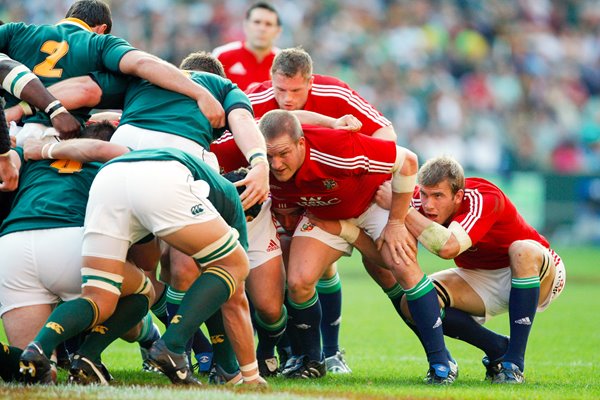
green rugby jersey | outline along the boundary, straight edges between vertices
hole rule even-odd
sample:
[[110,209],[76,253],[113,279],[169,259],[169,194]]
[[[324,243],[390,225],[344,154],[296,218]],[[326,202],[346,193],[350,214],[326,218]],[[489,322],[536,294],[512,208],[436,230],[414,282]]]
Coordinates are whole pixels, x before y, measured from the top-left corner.
[[[123,113],[119,124],[130,124],[137,127],[182,136],[200,144],[204,149],[209,149],[210,143],[221,136],[227,127],[219,129],[213,129],[207,119],[200,110],[195,100],[177,93],[160,88],[144,80],[132,79],[126,91]],[[226,115],[236,108],[245,108],[253,115],[251,103],[243,91],[230,81],[212,73],[186,71],[182,71],[194,81],[204,87],[223,105]]]
[[19,186],[14,199],[10,213],[5,219],[0,227],[0,236],[13,232],[68,227],[80,227],[84,225],[85,213],[89,191],[93,180],[102,164],[98,163],[84,163],[68,160],[57,160],[23,161],[22,149],[16,148],[22,160],[22,166],[20,171]]
[[[24,23],[8,23],[0,26],[0,52],[4,53],[25,65],[37,75],[46,87],[68,78],[85,75],[94,71],[108,71],[119,72],[119,63],[124,54],[135,49],[129,43],[122,39],[111,35],[101,35],[94,33],[86,23],[78,19],[72,18],[67,18],[54,25],[28,25]],[[33,116],[25,118],[23,122],[35,122],[50,125],[49,118],[43,113],[39,113]],[[74,114],[85,119],[88,109]]]
[[207,182],[210,187],[210,191],[208,197],[209,200],[229,226],[235,228],[239,233],[239,242],[247,251],[248,245],[246,222],[243,208],[237,190],[233,184],[213,170],[210,166],[196,157],[178,149],[170,148],[163,148],[161,149],[150,149],[138,150],[125,154],[110,161],[105,164],[106,165],[122,162],[161,161],[175,161],[179,162],[188,168],[192,174],[194,180],[202,180]]

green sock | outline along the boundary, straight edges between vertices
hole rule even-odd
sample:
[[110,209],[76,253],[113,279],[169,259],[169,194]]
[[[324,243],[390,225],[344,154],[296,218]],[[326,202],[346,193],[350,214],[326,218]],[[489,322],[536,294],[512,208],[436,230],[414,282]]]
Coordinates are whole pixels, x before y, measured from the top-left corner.
[[235,282],[229,273],[219,267],[210,267],[199,277],[195,281],[185,295],[180,306],[177,314],[172,317],[171,323],[162,337],[166,345],[169,350],[180,354],[184,353],[186,344],[200,325],[216,312],[235,290]]
[[0,377],[6,382],[11,382],[16,379],[17,376],[19,376],[19,361],[22,351],[21,349],[0,343],[1,348],[0,355]]
[[102,351],[107,348],[110,344],[135,326],[147,314],[149,305],[147,296],[140,294],[134,294],[119,299],[115,311],[104,323],[96,325],[88,335],[78,350],[77,353],[95,362],[99,362]]
[[49,357],[55,348],[62,342],[84,331],[94,323],[98,315],[97,306],[89,300],[83,298],[79,298],[74,300],[63,303],[56,308],[49,317],[47,322],[34,339],[35,342],[38,342],[45,355]]
[[215,363],[222,367],[227,374],[233,374],[239,370],[239,366],[237,359],[230,342],[226,334],[221,311],[219,308],[206,322],[209,333],[214,355],[213,359]]

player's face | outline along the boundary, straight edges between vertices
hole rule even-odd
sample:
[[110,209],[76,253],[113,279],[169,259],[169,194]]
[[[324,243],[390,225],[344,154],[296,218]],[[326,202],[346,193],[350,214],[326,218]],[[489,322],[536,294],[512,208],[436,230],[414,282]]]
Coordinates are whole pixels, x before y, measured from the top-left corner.
[[272,78],[272,84],[276,101],[280,109],[282,109],[290,111],[303,109],[312,86],[313,77],[307,80],[299,73],[292,77],[287,77],[279,73],[275,73]]
[[249,18],[244,21],[244,30],[247,45],[253,50],[267,50],[272,48],[281,31],[281,27],[277,23],[277,15],[269,10],[262,8],[256,8],[251,11]]
[[273,214],[278,221],[287,233],[291,235],[295,230],[298,223],[304,212],[304,208],[292,208],[280,209],[275,207],[271,209]]
[[420,194],[422,205],[422,209],[424,212],[426,217],[440,224],[445,225],[452,218],[459,208],[462,201],[463,194],[463,190],[459,190],[456,194],[452,194],[452,191],[450,185],[446,179],[434,186],[420,186]]
[[305,153],[305,140],[302,136],[296,143],[289,135],[283,134],[271,140],[267,141],[267,155],[271,172],[278,181],[285,182],[291,179],[301,166],[304,161]]

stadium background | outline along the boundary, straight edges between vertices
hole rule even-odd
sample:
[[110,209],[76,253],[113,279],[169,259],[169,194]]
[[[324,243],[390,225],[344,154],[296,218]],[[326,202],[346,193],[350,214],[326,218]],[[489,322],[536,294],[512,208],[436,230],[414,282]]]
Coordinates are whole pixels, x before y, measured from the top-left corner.
[[[316,73],[335,75],[346,81],[390,119],[398,134],[398,142],[416,151],[422,160],[441,153],[453,154],[472,173],[490,177],[509,193],[528,220],[558,244],[599,244],[600,237],[600,2],[588,0],[456,0],[452,1],[432,0],[409,1],[389,0],[328,0],[309,2],[290,0],[272,0],[282,17],[283,33],[277,43],[280,48],[301,45],[313,56]],[[109,2],[113,13],[113,33],[126,39],[136,46],[177,64],[191,51],[208,50],[230,41],[243,38],[242,25],[245,10],[253,2],[242,0],[126,0]],[[61,19],[72,0],[0,0],[0,19],[38,24],[55,22]]]

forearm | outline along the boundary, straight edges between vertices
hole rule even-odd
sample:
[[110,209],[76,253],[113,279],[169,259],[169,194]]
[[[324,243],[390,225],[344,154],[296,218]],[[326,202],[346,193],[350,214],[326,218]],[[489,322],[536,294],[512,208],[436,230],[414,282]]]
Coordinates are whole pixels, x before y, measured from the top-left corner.
[[328,116],[310,111],[302,110],[294,110],[290,112],[297,117],[301,124],[320,126],[328,128],[334,128],[336,119]]
[[94,107],[100,102],[102,94],[102,90],[94,80],[88,76],[80,76],[82,77],[71,78],[57,83],[48,87],[48,91],[57,99],[61,102],[66,109],[71,110],[86,107]]
[[260,160],[266,162],[266,146],[264,138],[258,128],[255,120],[250,112],[245,109],[233,109],[228,116],[228,122],[236,144],[242,153],[243,153],[250,164],[252,163],[251,158],[257,153],[261,153],[260,157],[265,157]]
[[106,162],[130,151],[127,147],[95,139],[73,139],[60,142],[43,145],[40,156],[44,159],[66,159],[83,162],[90,162],[94,161],[101,162]]
[[397,154],[395,163],[392,169],[392,179],[391,183],[392,191],[392,199],[389,219],[403,224],[412,198],[412,194],[416,184],[416,176],[418,168],[418,163],[417,156],[413,153],[399,146],[396,146]]
[[199,100],[206,96],[213,97],[211,93],[205,88],[190,79],[175,66],[159,58],[147,53],[138,50],[134,50],[125,54],[120,61],[119,68],[122,73],[136,76],[147,80],[155,85],[170,91],[176,92],[194,99]]
[[461,250],[461,246],[451,229],[445,227],[427,218],[416,210],[411,208],[406,218],[406,226],[410,233],[426,248],[432,253],[444,259],[453,259],[470,246],[470,242],[465,248]]

